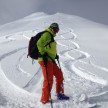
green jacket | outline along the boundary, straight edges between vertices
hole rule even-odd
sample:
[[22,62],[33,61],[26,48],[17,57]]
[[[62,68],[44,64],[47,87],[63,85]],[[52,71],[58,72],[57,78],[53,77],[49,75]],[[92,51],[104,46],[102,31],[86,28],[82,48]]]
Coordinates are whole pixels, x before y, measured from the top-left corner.
[[[41,38],[38,40],[37,45],[39,51],[42,56],[46,52],[48,54],[48,56],[50,56],[54,60],[56,56],[57,53],[57,49],[56,49],[56,42],[55,41],[54,42],[51,42],[51,36],[50,33],[53,35],[54,37],[57,36],[51,31],[51,29],[49,28],[44,31],[48,31],[48,32],[46,32],[44,34],[42,34]],[[43,60],[42,57],[38,57],[38,61],[42,61]],[[51,42],[50,45],[47,45],[47,43]],[[52,60],[48,57],[49,60]],[[46,44],[47,46],[45,46]],[[49,32],[51,32],[49,33]]]

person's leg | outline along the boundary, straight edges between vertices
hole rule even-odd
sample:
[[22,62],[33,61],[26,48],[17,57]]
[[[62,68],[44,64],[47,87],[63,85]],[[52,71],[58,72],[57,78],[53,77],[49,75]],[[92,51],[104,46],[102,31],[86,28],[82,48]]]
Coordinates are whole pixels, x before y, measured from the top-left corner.
[[58,68],[60,67],[56,66],[58,65],[54,63],[53,66],[53,73],[56,78],[56,87],[57,99],[62,100],[69,100],[69,97],[64,94],[64,89],[63,80],[64,80],[62,71],[60,71],[62,70]]
[[[46,103],[49,102],[50,94],[52,88],[53,80],[53,63],[50,61],[48,61],[47,66],[47,71],[46,73],[46,68],[43,61],[39,62],[39,63],[42,69],[43,77],[44,78],[42,92],[41,101],[42,103]],[[49,89],[50,87],[50,91]],[[49,83],[49,84],[48,85],[48,83]]]
[[62,93],[63,94],[64,93],[64,89],[63,80],[64,80],[62,70],[61,72],[61,68],[60,70],[56,63],[53,63],[53,73],[56,79],[56,93]]

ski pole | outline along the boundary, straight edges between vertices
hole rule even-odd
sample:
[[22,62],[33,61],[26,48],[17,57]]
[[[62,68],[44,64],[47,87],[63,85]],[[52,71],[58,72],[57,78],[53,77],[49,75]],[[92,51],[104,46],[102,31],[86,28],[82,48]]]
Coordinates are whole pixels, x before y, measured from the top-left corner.
[[48,88],[50,96],[50,100],[51,108],[53,108],[53,104],[51,96],[50,88],[49,79],[48,81],[48,76],[47,65],[48,64],[44,63],[46,69],[46,73],[48,84]]
[[60,70],[61,69],[60,62],[59,63],[59,58],[57,59],[59,66]]

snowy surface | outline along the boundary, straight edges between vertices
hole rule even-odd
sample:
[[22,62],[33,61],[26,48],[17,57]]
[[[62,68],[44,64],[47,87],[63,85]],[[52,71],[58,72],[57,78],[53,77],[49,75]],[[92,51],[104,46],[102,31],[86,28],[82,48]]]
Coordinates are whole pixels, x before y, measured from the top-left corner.
[[107,108],[108,106],[108,47],[107,49],[108,43],[108,26],[102,25],[77,16],[63,14],[59,13],[52,15],[48,15],[44,13],[35,13],[31,15],[17,21],[0,26],[0,108],[51,108],[50,103],[43,105],[40,102],[42,83],[43,79],[41,69],[36,60],[32,66],[32,60],[29,58],[27,58],[27,50],[28,44],[30,37],[35,35],[38,32],[43,30],[49,26],[53,22],[59,23],[60,27],[60,31],[55,38],[57,42],[58,53],[60,57],[60,62],[64,76],[65,94],[71,97],[69,101],[57,101],[55,94],[55,83],[54,83],[52,91],[53,107],[56,108]]

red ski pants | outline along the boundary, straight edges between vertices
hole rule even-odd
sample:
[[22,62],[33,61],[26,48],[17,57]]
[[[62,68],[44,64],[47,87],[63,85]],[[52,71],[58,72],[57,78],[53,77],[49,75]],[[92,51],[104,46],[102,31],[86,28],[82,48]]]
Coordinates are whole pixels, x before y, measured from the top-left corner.
[[56,82],[56,93],[61,93],[59,92],[64,93],[63,80],[64,80],[63,75],[61,69],[60,70],[56,63],[51,62],[53,61],[48,61],[47,64],[47,66],[45,66],[43,61],[42,61],[40,62],[39,63],[42,69],[43,77],[44,78],[42,91],[41,102],[48,102],[50,97],[50,93],[52,88],[53,82],[53,76],[55,76]]

